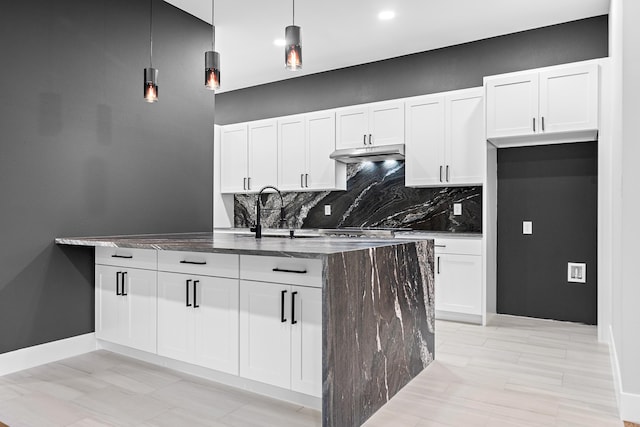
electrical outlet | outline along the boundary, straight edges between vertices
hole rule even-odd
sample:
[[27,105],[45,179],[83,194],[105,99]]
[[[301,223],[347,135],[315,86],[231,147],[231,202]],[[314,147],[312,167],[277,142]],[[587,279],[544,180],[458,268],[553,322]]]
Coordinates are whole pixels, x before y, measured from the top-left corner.
[[522,231],[524,235],[531,235],[532,233],[532,221],[523,221],[522,224]]
[[331,205],[324,205],[324,212],[325,216],[330,216],[331,214]]
[[453,206],[453,214],[456,216],[462,215],[462,203],[454,203]]
[[586,263],[580,263],[568,262],[567,278],[568,282],[582,283],[586,283]]

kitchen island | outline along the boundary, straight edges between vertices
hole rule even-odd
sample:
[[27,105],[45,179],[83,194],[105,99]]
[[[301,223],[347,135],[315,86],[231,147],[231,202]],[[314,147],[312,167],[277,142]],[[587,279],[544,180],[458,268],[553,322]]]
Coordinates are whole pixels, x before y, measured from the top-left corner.
[[[160,271],[161,257],[176,253],[186,255],[179,263],[199,265],[206,261],[187,260],[186,254],[226,254],[226,260],[240,259],[236,263],[230,262],[220,268],[239,269],[240,287],[250,279],[252,284],[275,281],[269,278],[286,276],[287,283],[304,287],[312,275],[317,274],[317,285],[321,294],[322,367],[321,390],[323,426],[359,426],[429,364],[434,358],[434,284],[433,240],[417,240],[323,237],[299,238],[265,237],[257,240],[251,236],[219,233],[190,233],[181,234],[56,238],[58,244],[97,247],[96,252],[109,248],[158,251],[156,265]],[[291,311],[285,314],[284,296],[286,291],[282,291],[282,307],[277,310],[283,320],[295,318],[293,297],[298,292],[292,292]],[[116,286],[117,295],[126,293],[123,273],[121,289]],[[115,252],[111,257],[128,258],[133,256]],[[304,260],[314,263],[309,267],[297,267],[296,263],[306,265]],[[185,295],[189,304],[189,287]],[[159,326],[162,319],[160,310],[158,316]]]

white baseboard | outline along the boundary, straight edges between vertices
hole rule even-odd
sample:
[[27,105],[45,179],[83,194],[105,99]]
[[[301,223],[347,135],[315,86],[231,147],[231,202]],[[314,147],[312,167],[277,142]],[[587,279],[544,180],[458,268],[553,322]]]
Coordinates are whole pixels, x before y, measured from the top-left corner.
[[176,360],[155,354],[142,351],[128,347],[104,341],[98,340],[97,342],[98,348],[103,349],[129,357],[191,375],[247,391],[258,394],[304,406],[310,408],[318,410],[322,410],[322,402],[321,398],[311,396],[251,380],[235,375],[225,373]]
[[87,353],[96,350],[96,341],[94,332],[86,334],[29,347],[1,354],[0,355],[0,376],[54,362],[63,359]]
[[623,389],[621,374],[617,352],[613,332],[611,326],[609,326],[609,345],[611,365],[614,379],[615,394],[618,405],[620,418],[625,421],[640,423],[640,394],[625,393]]
[[442,320],[458,322],[469,323],[482,325],[483,321],[482,315],[477,315],[453,312],[440,310],[436,310],[435,315],[435,319]]

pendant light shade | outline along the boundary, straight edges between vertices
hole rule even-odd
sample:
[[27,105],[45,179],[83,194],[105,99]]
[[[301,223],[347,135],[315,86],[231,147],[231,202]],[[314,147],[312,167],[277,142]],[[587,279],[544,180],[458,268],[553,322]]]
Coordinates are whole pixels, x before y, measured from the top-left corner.
[[158,101],[158,83],[157,85],[158,70],[154,68],[149,67],[144,69],[144,98],[146,102],[152,103]]
[[301,27],[295,25],[295,0],[293,0],[293,20],[292,25],[285,27],[285,67],[290,70],[294,71],[302,68],[302,50]]
[[215,24],[214,20],[215,2],[212,0],[212,50],[205,52],[205,87],[210,90],[214,90],[220,88],[220,57],[219,53],[215,51]]
[[153,28],[152,24],[153,8],[153,0],[150,0],[150,23],[149,27],[150,31],[150,66],[144,69],[144,100],[149,103],[153,103],[158,101],[158,69],[154,68],[152,64],[153,42]]

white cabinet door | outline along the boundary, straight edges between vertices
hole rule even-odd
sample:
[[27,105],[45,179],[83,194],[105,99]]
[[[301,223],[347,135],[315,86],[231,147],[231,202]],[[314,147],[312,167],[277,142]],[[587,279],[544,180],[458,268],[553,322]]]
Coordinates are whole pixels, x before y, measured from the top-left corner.
[[322,397],[322,290],[318,288],[313,288],[297,286],[293,286],[291,297],[292,310],[291,319],[291,389],[303,393],[318,397]]
[[95,296],[96,300],[95,321],[95,331],[97,339],[123,344],[120,334],[122,327],[120,324],[122,321],[124,307],[121,303],[121,296],[119,295],[120,279],[121,270],[116,267],[97,265],[95,267]]
[[174,273],[158,272],[158,333],[158,354],[167,357],[183,361],[190,361],[193,353],[193,340],[194,320],[192,314],[193,306],[192,281],[190,277],[186,275]]
[[270,283],[240,280],[240,376],[284,388],[291,388],[291,353],[290,330],[290,286]]
[[382,103],[372,105],[369,110],[369,133],[371,136],[371,141],[372,145],[378,145],[403,144],[405,141],[404,101],[394,101]]
[[126,336],[125,340],[130,347],[149,352],[156,353],[156,333],[157,325],[156,321],[157,317],[156,309],[157,293],[157,275],[156,271],[143,270],[139,269],[126,269],[123,273],[123,286],[121,290],[125,305],[125,321],[123,322],[125,329],[123,332]]
[[322,112],[320,113],[310,114],[306,115],[306,135],[307,151],[306,164],[307,166],[304,179],[305,188],[309,191],[316,191],[327,190],[337,188],[345,188],[346,182],[339,185],[336,181],[337,177],[336,172],[336,161],[329,158],[330,154],[336,149],[335,118],[335,112]]
[[486,114],[487,126],[487,138],[532,135],[536,133],[540,127],[538,116],[538,72],[493,78],[486,81],[487,110]]
[[445,132],[445,109],[444,96],[424,96],[406,102],[406,129],[405,186],[442,185],[443,179]]
[[220,180],[222,193],[241,193],[246,191],[248,174],[248,145],[247,124],[234,125],[224,126],[221,131],[221,147],[219,165]]
[[238,346],[239,280],[234,279],[200,276],[193,276],[195,289],[193,314],[194,318],[194,354],[193,363],[206,367],[238,376]]
[[544,133],[553,132],[565,132],[594,129],[598,129],[598,64],[589,64],[572,67],[563,67],[546,71],[540,72],[540,131]]
[[483,92],[482,88],[459,91],[446,98],[446,141],[445,166],[444,177],[447,184],[458,185],[466,185],[483,184],[486,166],[486,144],[484,128],[483,99]]
[[[279,164],[278,170],[279,176],[279,189],[283,191],[288,191],[303,190],[305,187],[305,173],[307,173],[306,163],[307,163],[305,116],[295,116],[288,118],[278,120],[278,140]],[[328,154],[325,161],[329,161]]]
[[369,107],[365,106],[352,107],[341,109],[336,112],[336,149],[357,148],[368,145],[369,115]]
[[464,255],[440,253],[436,253],[435,296],[435,302],[436,310],[475,315],[481,315],[482,281],[482,257],[474,255]]
[[96,335],[99,339],[154,353],[156,352],[156,272],[152,271],[113,266],[95,265],[96,281]]
[[248,127],[249,149],[249,159],[248,166],[249,170],[247,187],[249,191],[256,192],[266,185],[278,186],[278,153],[277,124],[277,120],[263,120],[249,123]]

